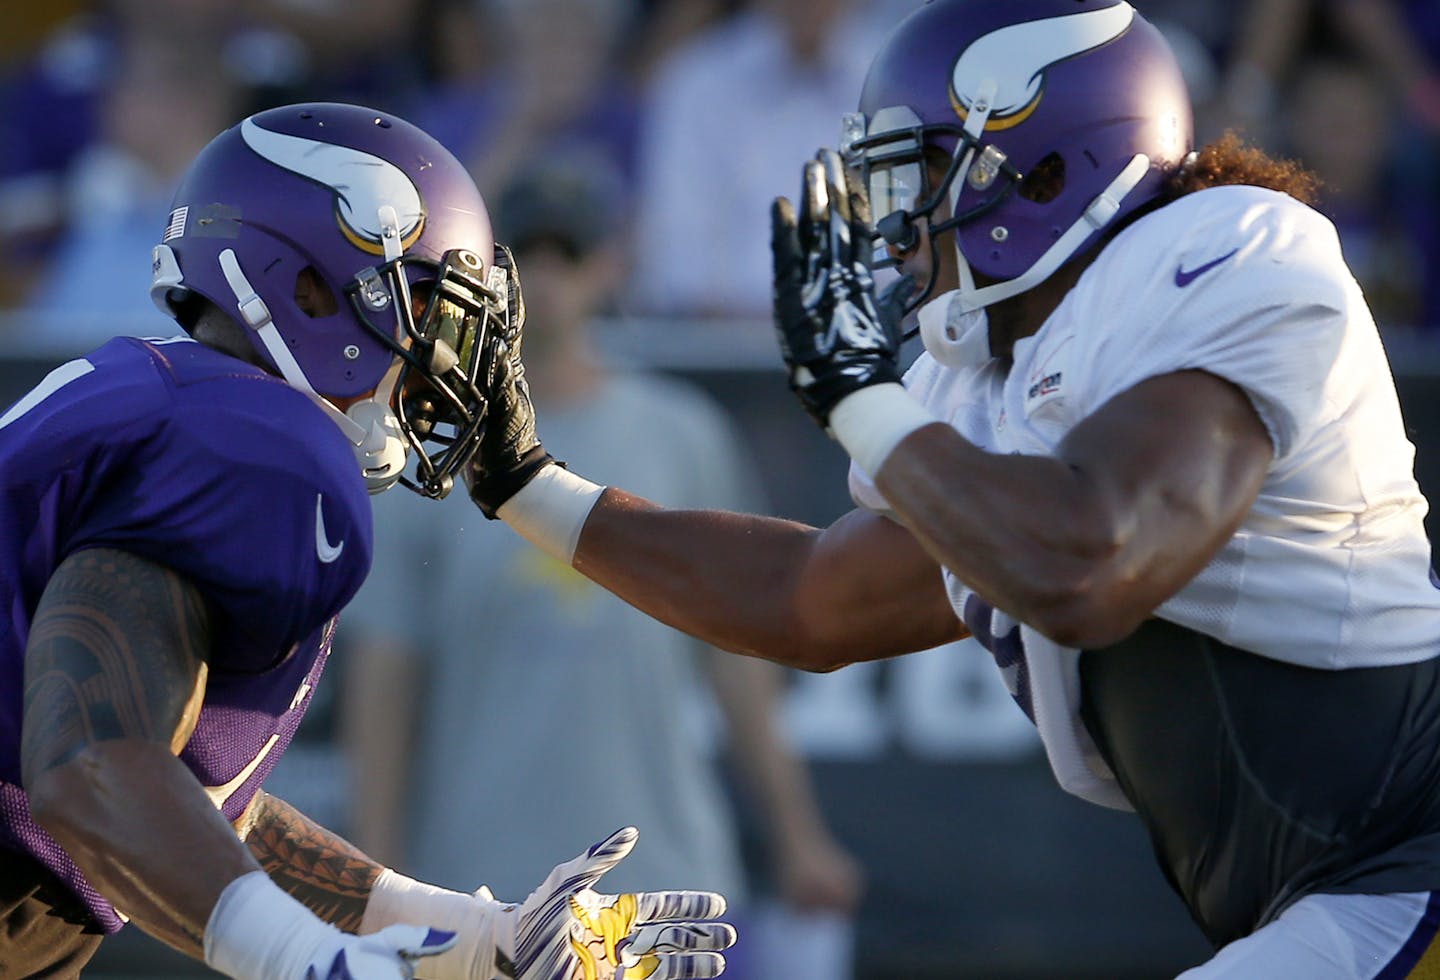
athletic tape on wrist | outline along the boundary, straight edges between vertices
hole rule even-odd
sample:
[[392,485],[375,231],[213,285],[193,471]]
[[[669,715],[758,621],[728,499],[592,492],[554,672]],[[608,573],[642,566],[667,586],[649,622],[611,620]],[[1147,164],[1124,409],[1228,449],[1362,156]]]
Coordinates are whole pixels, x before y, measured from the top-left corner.
[[581,531],[591,510],[605,488],[589,481],[558,465],[548,465],[498,509],[497,515],[523,537],[538,548],[568,565],[572,564]]
[[421,882],[386,868],[372,886],[359,929],[362,936],[398,923],[424,926],[457,933],[457,942],[450,950],[425,958],[423,974],[428,980],[468,980],[495,975],[495,948],[500,917],[498,904],[467,894]]
[[840,400],[832,411],[829,419],[831,431],[862,471],[873,478],[897,444],[913,431],[938,421],[928,410],[913,399],[900,384],[884,383],[861,388]]
[[298,977],[302,975],[316,950],[339,932],[277,886],[263,871],[254,871],[237,878],[225,888],[210,915],[203,938],[205,964],[227,976],[237,978]]

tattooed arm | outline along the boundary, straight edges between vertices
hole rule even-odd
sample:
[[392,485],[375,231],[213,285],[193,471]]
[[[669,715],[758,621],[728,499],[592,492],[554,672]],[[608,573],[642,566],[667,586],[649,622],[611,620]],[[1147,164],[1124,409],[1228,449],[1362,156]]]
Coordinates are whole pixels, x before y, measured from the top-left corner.
[[320,826],[285,801],[261,792],[247,809],[240,829],[253,855],[273,881],[323,919],[348,932],[358,932],[372,885],[384,868],[332,831]]
[[63,846],[91,883],[144,930],[198,958],[207,918],[225,885],[260,866],[176,755],[194,730],[203,698],[212,630],[210,612],[198,591],[181,577],[158,565],[120,551],[93,548],[65,558],[50,580],[34,617],[26,653],[21,775],[35,819]]

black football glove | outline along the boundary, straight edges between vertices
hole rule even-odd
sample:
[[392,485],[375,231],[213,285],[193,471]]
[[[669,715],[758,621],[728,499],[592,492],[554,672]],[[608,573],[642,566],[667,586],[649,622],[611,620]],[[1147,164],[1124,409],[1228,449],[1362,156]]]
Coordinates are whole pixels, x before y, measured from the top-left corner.
[[498,509],[554,459],[542,447],[535,430],[535,416],[521,358],[525,312],[518,274],[509,248],[496,244],[495,264],[509,270],[508,307],[505,328],[491,333],[484,340],[482,366],[488,415],[478,451],[468,466],[465,475],[471,498],[488,519],[496,519]]
[[872,235],[867,194],[846,171],[834,150],[822,150],[804,166],[801,209],[798,221],[790,200],[777,198],[771,208],[774,320],[791,387],[813,419],[828,430],[830,412],[844,396],[869,385],[901,381],[898,361],[904,305],[916,288],[913,279],[900,278],[877,300],[870,266]]

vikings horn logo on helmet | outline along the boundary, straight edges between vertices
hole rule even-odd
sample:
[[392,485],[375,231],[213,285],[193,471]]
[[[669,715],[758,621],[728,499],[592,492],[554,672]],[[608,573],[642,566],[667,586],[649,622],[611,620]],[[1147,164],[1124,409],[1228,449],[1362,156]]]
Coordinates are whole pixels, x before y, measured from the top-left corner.
[[1011,25],[983,36],[967,47],[953,67],[950,98],[957,114],[964,120],[987,81],[995,85],[990,114],[984,128],[988,131],[1007,129],[1024,121],[1034,110],[1042,97],[1046,71],[1050,66],[1113,41],[1128,31],[1136,11],[1126,2],[1103,9]]
[[[275,164],[329,188],[335,195],[337,220],[346,239],[369,254],[380,255],[384,252],[379,218],[380,208],[385,205],[392,206],[398,218],[402,248],[408,249],[420,236],[424,228],[425,211],[419,190],[403,170],[386,160],[354,148],[268,131],[247,118],[241,125],[241,134],[246,144],[256,153]],[[358,168],[363,168],[364,179],[355,178]]]

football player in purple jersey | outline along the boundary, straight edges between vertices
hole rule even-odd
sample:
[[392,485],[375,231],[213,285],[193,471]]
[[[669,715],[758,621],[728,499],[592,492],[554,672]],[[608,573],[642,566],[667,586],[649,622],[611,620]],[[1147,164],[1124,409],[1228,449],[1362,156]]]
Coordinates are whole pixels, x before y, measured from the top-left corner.
[[10,618],[0,640],[0,914],[0,976],[76,976],[102,938],[129,921],[227,975],[243,978],[515,978],[714,977],[734,931],[719,921],[724,899],[702,891],[600,896],[591,887],[634,846],[636,831],[626,827],[560,866],[519,906],[430,886],[383,867],[261,788],[307,709],[328,655],[336,616],[368,573],[372,546],[370,495],[400,482],[429,497],[443,496],[478,444],[485,422],[481,353],[524,317],[517,278],[469,175],[440,145],[402,119],[356,106],[314,103],[264,111],[217,136],[184,177],[154,253],[152,296],[189,334],[165,342],[121,337],[56,370],[0,417],[1,604]]
[[[880,48],[839,146],[805,165],[799,209],[779,198],[772,213],[776,326],[792,390],[851,456],[852,511],[824,530],[752,515],[667,510],[554,465],[541,445],[517,354],[487,369],[490,422],[467,478],[477,506],[650,614],[727,649],[819,671],[930,647],[970,634],[991,651],[1018,704],[1036,724],[1058,783],[1085,800],[1136,813],[1150,834],[1161,869],[1218,952],[1186,978],[1399,978],[1440,960],[1440,605],[1413,462],[1383,346],[1330,222],[1307,204],[1315,183],[1304,170],[1228,138],[1193,153],[1191,108],[1174,56],[1157,31],[1123,0],[931,0],[899,23]],[[870,263],[876,231],[902,273],[878,295]],[[912,313],[926,349],[902,376],[899,332]]]

